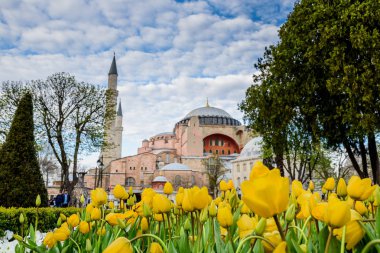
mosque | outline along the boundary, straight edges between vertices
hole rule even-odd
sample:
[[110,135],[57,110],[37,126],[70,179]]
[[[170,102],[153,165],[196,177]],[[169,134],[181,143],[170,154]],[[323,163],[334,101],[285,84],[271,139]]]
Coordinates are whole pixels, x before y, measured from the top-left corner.
[[245,146],[252,138],[245,126],[222,109],[210,106],[208,101],[204,107],[197,108],[189,112],[181,119],[174,123],[172,131],[160,133],[143,140],[135,155],[121,157],[122,137],[122,117],[123,117],[121,104],[116,104],[118,99],[117,82],[118,76],[115,55],[108,74],[108,88],[110,95],[106,105],[113,109],[115,116],[105,123],[105,139],[108,144],[102,150],[100,155],[101,167],[88,171],[84,178],[84,184],[87,189],[92,189],[97,186],[96,179],[101,173],[100,185],[111,192],[115,185],[120,184],[126,187],[132,186],[136,193],[148,186],[160,190],[167,181],[171,182],[176,190],[178,187],[203,186],[209,186],[208,170],[203,161],[212,156],[218,155],[224,162],[226,169],[226,178],[232,178],[233,161],[237,159]]

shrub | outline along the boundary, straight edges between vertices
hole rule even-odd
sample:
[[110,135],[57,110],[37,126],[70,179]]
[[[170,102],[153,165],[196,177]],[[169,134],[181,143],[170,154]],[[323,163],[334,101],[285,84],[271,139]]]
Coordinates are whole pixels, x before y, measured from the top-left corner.
[[[19,219],[21,213],[25,216],[24,227],[25,232],[30,224],[35,224],[37,208],[8,208],[0,207],[0,236],[3,236],[5,230],[10,230],[16,233],[21,234],[21,224]],[[57,226],[56,224],[60,214],[61,213],[67,216],[67,217],[74,213],[81,212],[79,208],[70,207],[68,208],[39,208],[38,211],[39,222],[38,223],[38,230],[42,232],[46,232],[53,229]]]

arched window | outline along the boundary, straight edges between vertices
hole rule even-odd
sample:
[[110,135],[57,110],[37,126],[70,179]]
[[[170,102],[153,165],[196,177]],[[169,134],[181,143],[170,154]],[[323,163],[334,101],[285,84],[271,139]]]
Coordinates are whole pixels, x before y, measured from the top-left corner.
[[135,184],[135,179],[132,177],[128,177],[126,180],[125,185],[128,186],[134,186]]
[[237,172],[240,172],[240,164],[237,164]]
[[191,177],[191,184],[194,185],[195,185],[195,177],[193,174]]
[[237,184],[240,185],[241,181],[240,183],[241,180],[239,176],[237,179]]
[[175,186],[180,186],[181,184],[181,176],[180,175],[176,175],[175,178],[174,182]]

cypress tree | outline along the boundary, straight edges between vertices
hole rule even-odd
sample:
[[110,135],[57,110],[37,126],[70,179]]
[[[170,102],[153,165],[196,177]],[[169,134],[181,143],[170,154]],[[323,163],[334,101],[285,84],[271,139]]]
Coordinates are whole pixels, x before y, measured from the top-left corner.
[[47,193],[40,170],[35,145],[34,132],[33,109],[32,97],[30,93],[26,93],[20,101],[12,122],[11,127],[5,141],[0,150],[0,206],[11,207],[11,206],[20,207],[28,207],[35,206],[35,199],[39,193],[41,197],[41,206],[47,206]]

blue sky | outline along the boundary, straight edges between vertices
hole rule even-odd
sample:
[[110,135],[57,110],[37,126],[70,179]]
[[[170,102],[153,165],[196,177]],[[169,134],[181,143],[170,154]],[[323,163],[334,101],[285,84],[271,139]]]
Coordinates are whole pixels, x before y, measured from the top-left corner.
[[[175,123],[193,109],[204,106],[207,96],[211,105],[225,110],[240,121],[243,115],[237,110],[237,105],[244,97],[245,91],[252,81],[251,77],[254,71],[253,65],[262,54],[265,47],[278,41],[277,32],[294,5],[294,0],[261,1],[257,0],[217,0],[181,1],[159,0],[144,1],[140,0],[67,0],[61,1],[39,0],[0,0],[0,81],[43,79],[56,72],[68,72],[76,76],[78,80],[106,86],[107,76],[114,51],[116,53],[119,76],[119,91],[124,113],[123,155],[135,154],[142,139],[148,138],[157,133],[171,131]],[[88,166],[95,165],[97,154],[83,158],[83,165]]]

